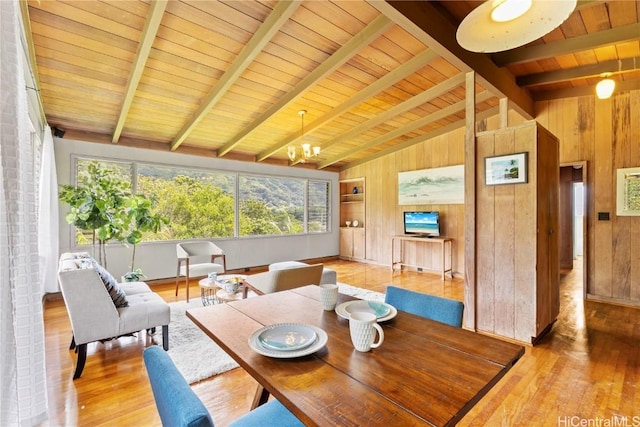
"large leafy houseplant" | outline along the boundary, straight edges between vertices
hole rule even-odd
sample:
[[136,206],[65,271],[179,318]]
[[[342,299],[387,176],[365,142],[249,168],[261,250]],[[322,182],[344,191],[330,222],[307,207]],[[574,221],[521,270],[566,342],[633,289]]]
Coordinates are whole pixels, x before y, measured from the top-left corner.
[[[130,184],[117,169],[104,166],[95,161],[88,164],[86,170],[78,174],[78,182],[76,186],[62,185],[59,194],[59,199],[70,206],[70,211],[65,217],[66,221],[77,228],[79,240],[84,239],[84,232],[91,232],[94,254],[101,265],[107,268],[105,245],[108,241],[114,240],[134,245],[132,259],[131,272],[134,272],[135,247],[142,239],[146,232],[158,232],[168,220],[157,214],[153,214],[153,201],[142,195],[132,195]],[[137,273],[142,275],[141,270]]]
[[125,242],[132,245],[132,257],[130,269],[124,276],[125,281],[138,281],[145,276],[140,268],[135,268],[136,245],[139,244],[147,233],[157,233],[161,230],[162,226],[168,223],[169,219],[153,212],[154,204],[152,200],[142,195],[132,195],[125,203],[125,214],[127,219],[128,229],[121,233],[122,239]]

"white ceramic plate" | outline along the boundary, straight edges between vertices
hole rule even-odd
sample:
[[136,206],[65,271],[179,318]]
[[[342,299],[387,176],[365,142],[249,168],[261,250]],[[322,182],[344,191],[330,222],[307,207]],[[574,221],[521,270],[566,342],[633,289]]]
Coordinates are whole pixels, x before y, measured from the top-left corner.
[[275,325],[266,329],[258,335],[258,342],[264,347],[272,350],[287,351],[293,351],[303,349],[315,342],[317,335],[314,329],[304,325],[288,324],[282,325]]
[[[328,337],[325,331],[312,325],[299,324],[295,323],[281,324],[267,326],[256,331],[249,337],[248,343],[251,348],[259,354],[270,357],[277,358],[293,358],[307,356],[323,348],[327,344]],[[298,350],[288,351],[276,350],[268,348],[262,345],[258,338],[264,331],[277,326],[292,326],[290,325],[301,326],[312,329],[315,332],[316,336],[315,340],[308,346]]]
[[386,321],[394,318],[397,314],[396,308],[389,304],[382,302],[359,300],[349,301],[337,306],[335,310],[338,315],[346,319],[349,319],[351,313],[358,311],[361,312],[368,312],[376,315],[378,322]]

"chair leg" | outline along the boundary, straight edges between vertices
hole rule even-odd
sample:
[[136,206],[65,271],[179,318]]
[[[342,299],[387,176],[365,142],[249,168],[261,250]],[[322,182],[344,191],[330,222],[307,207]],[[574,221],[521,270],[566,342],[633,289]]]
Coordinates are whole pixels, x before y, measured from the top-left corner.
[[77,346],[77,362],[75,372],[73,378],[74,380],[80,377],[83,371],[85,365],[86,359],[87,344],[86,343]]
[[186,301],[188,304],[189,300],[189,292],[190,278],[189,273],[187,270],[186,281]]
[[70,345],[69,350],[74,350],[76,348],[75,339],[74,335],[72,335],[72,339]]
[[169,326],[167,325],[163,325],[162,327],[163,345],[163,349],[166,351],[170,350],[169,349]]

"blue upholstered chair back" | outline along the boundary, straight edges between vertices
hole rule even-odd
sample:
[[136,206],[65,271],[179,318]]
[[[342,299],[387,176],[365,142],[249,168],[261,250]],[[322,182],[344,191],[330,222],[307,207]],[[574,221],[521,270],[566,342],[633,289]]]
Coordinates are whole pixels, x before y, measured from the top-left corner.
[[145,349],[143,355],[145,364],[157,407],[163,426],[168,427],[212,427],[214,424],[207,409],[199,398],[193,391],[182,375],[178,370],[170,357],[161,347],[152,346]]
[[[156,404],[163,426],[168,427],[213,427],[214,423],[203,403],[191,388],[177,368],[168,354],[158,346],[152,346],[144,350],[143,356]],[[228,427],[304,427],[304,424],[277,400],[273,399],[268,402],[245,414],[240,418],[231,423]]]
[[462,302],[441,297],[421,293],[393,286],[388,286],[386,291],[385,302],[393,306],[397,309],[403,311],[457,327],[461,327],[464,307]]

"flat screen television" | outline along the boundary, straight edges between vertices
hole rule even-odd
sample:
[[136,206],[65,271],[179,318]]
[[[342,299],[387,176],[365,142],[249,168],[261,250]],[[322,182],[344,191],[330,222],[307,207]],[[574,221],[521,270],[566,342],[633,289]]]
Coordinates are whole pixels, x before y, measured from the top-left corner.
[[439,223],[439,212],[435,211],[421,211],[415,212],[404,212],[404,233],[406,234],[421,235],[426,237],[433,236],[440,236]]

